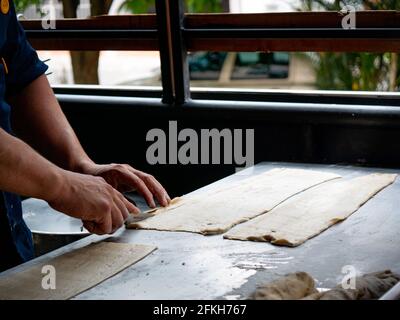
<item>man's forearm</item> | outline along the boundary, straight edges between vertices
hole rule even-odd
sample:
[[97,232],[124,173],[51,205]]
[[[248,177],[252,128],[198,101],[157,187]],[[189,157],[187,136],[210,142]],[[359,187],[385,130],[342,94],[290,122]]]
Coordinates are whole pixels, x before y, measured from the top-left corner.
[[64,177],[64,170],[51,163],[36,152],[29,145],[9,134],[0,128],[0,190],[16,193],[25,196],[40,198],[49,201],[56,197],[63,185]]
[[46,158],[61,168],[83,174],[102,177],[113,187],[122,192],[135,190],[144,197],[150,207],[156,207],[153,194],[161,205],[166,206],[170,202],[170,198],[161,184],[152,176],[125,164],[98,165],[93,162],[84,151],[73,130],[62,111],[45,76],[40,76],[16,96],[8,99],[12,107],[12,122],[14,130],[20,138],[24,140]]
[[123,197],[118,191],[113,188],[102,178],[71,172],[58,167],[40,155],[24,142],[6,132],[0,128],[0,190],[15,193],[20,195],[42,199],[46,201],[56,210],[82,220],[85,227],[91,232],[102,234],[114,232],[119,228],[128,217],[129,212],[140,212],[137,208]]
[[57,101],[45,75],[43,75],[34,81],[15,97],[11,97],[9,101],[12,106],[12,122],[14,130],[18,136],[34,148],[45,157],[59,166],[65,169],[78,172],[82,172],[84,166],[93,163],[83,149],[77,137],[62,111]]

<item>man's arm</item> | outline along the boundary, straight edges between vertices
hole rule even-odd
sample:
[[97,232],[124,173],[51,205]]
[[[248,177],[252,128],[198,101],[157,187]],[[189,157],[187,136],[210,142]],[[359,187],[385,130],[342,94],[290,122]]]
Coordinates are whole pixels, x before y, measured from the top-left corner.
[[60,107],[45,75],[42,75],[17,94],[8,99],[12,107],[12,117],[13,127],[18,136],[41,153],[45,157],[63,168],[73,171],[102,177],[114,187],[120,191],[129,191],[135,189],[143,196],[151,207],[155,207],[153,194],[162,206],[166,206],[170,201],[168,194],[162,186],[155,178],[128,165],[113,164],[109,165],[97,165],[90,159],[83,149]]
[[116,190],[101,178],[75,173],[61,169],[41,156],[24,142],[6,132],[0,128],[0,189],[26,196],[44,199],[54,208],[76,218],[82,219],[85,227],[91,232],[99,234],[111,233],[120,227],[131,211],[138,213],[138,209],[129,202]]
[[12,128],[17,135],[49,160],[59,166],[66,169],[77,172],[82,171],[83,163],[91,163],[90,159],[84,151],[74,132],[60,108],[52,90],[50,87],[46,76],[42,75],[17,94],[8,98],[8,102],[12,105]]

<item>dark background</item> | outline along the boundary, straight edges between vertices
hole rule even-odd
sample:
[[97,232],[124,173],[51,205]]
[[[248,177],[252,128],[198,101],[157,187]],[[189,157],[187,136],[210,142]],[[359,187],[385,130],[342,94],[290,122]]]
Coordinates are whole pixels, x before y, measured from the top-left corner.
[[[289,101],[283,107],[279,102],[273,103],[259,102],[255,105],[235,100],[230,101],[202,101],[198,99],[183,106],[167,106],[160,103],[156,93],[152,93],[153,98],[145,98],[113,97],[101,95],[97,91],[95,95],[74,95],[63,93],[58,96],[63,109],[79,137],[85,149],[94,160],[100,163],[128,163],[137,168],[155,175],[165,186],[172,196],[178,196],[222,178],[235,172],[235,165],[149,165],[146,160],[146,151],[151,142],[146,142],[146,133],[153,128],[160,128],[168,132],[168,120],[178,120],[178,129],[191,128],[197,130],[210,128],[255,129],[255,163],[266,161],[299,162],[333,164],[347,164],[367,166],[400,168],[400,111],[397,107],[373,106],[367,104],[399,104],[394,100],[384,101],[378,98],[374,101],[359,99],[339,108],[332,103],[341,100],[337,97],[331,97],[332,104],[326,104],[329,97],[324,96],[324,103],[318,103],[318,98],[312,97],[308,99],[315,104],[311,107]],[[221,98],[229,99],[233,97],[226,96]]]

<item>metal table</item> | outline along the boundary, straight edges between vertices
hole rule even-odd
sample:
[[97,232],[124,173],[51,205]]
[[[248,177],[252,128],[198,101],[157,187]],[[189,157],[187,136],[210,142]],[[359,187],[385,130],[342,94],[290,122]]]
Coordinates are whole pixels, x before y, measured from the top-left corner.
[[[237,299],[246,298],[259,284],[273,280],[290,272],[303,271],[310,273],[316,280],[317,286],[321,288],[330,288],[341,282],[345,275],[342,271],[343,266],[352,265],[360,274],[388,269],[400,273],[400,178],[395,183],[385,189],[368,202],[346,220],[330,228],[318,236],[295,248],[280,247],[269,244],[244,241],[224,240],[221,235],[210,236],[181,232],[166,232],[142,230],[121,230],[113,236],[90,236],[5,272],[1,276],[12,274],[43,260],[72,250],[92,242],[108,238],[114,241],[153,245],[159,249],[141,261],[93,288],[75,297],[77,299]],[[263,171],[278,167],[306,168],[336,173],[346,177],[361,175],[370,172],[400,172],[395,170],[332,165],[273,163],[263,163],[242,171],[196,191],[198,193],[210,190],[223,183],[240,180]]]

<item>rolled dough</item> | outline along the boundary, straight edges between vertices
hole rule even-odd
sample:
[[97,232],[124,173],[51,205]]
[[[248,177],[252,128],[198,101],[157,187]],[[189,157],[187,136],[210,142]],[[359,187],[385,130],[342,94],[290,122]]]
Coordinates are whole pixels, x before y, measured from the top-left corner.
[[[152,246],[107,242],[99,242],[42,262],[14,275],[4,276],[0,278],[0,299],[25,300],[65,300],[73,297],[91,288],[116,274],[126,268],[142,259],[156,249]],[[42,282],[48,283],[44,277],[49,274],[47,269],[41,269],[49,265],[55,267],[55,289],[43,289]]]
[[328,182],[310,189],[288,200],[269,212],[234,228],[224,235],[225,238],[230,239],[260,241],[268,241],[274,244],[289,246],[296,246],[317,235],[334,224],[345,219],[360,208],[360,207],[382,189],[393,183],[396,178],[397,174],[382,174],[376,173],[350,179],[341,179]]
[[206,234],[220,234],[225,232],[235,225],[255,217],[270,210],[282,202],[296,194],[316,185],[332,179],[341,177],[331,173],[308,170],[279,168],[274,169],[231,185],[225,186],[215,191],[193,197],[188,195],[183,197],[170,208],[163,209],[155,212],[155,216],[143,221],[130,224],[128,228],[145,229],[151,229],[167,231],[182,231]]

